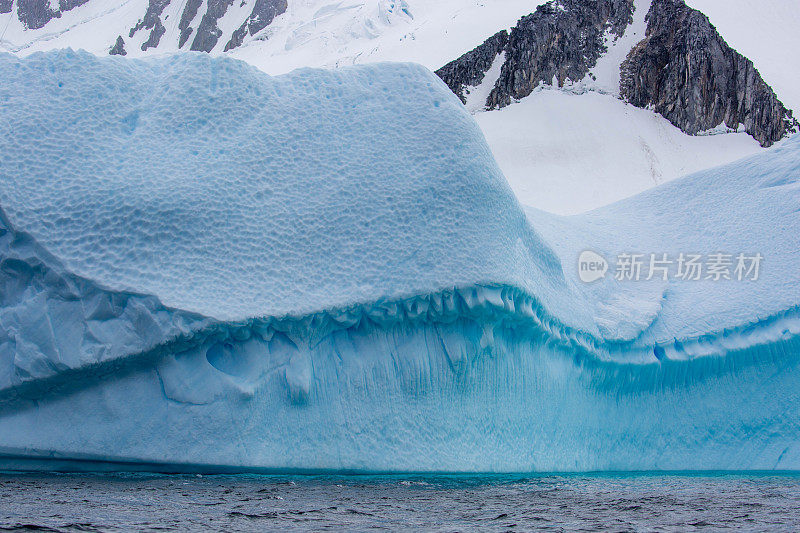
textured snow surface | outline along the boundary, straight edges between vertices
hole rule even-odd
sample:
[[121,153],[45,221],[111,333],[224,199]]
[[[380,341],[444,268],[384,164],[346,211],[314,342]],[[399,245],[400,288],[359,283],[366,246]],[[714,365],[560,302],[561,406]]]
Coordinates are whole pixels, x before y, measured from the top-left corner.
[[404,63],[335,71],[307,70],[272,78],[241,62],[197,54],[175,56],[165,60],[99,59],[86,53],[58,52],[21,60],[9,55],[0,58],[3,80],[2,190],[0,199],[13,223],[31,233],[74,272],[113,288],[156,294],[165,304],[222,319],[304,313],[357,302],[411,295],[479,281],[512,282],[557,277],[558,261],[528,227],[476,124],[438,78],[424,68]]
[[[63,467],[63,461],[89,460],[164,463],[202,470],[216,468],[498,471],[688,468],[800,468],[800,360],[800,238],[800,135],[755,156],[690,176],[588,214],[564,218],[518,206],[469,112],[433,73],[412,64],[384,64],[334,71],[303,70],[274,79],[240,62],[195,54],[162,59],[97,58],[86,53],[59,52],[0,59],[0,466]],[[759,281],[577,281],[577,255],[586,248],[601,253],[762,253],[764,260]]]

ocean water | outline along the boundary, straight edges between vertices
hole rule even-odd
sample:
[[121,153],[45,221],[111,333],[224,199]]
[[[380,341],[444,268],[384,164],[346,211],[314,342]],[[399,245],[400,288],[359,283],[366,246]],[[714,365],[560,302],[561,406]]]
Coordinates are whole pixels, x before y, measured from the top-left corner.
[[536,529],[546,531],[693,531],[702,530],[795,531],[800,529],[800,475],[740,474],[621,474],[509,476],[491,475],[457,476],[438,475],[346,476],[221,476],[120,474],[0,474],[0,530],[88,531],[165,530],[285,531],[290,530],[348,530],[503,531]]

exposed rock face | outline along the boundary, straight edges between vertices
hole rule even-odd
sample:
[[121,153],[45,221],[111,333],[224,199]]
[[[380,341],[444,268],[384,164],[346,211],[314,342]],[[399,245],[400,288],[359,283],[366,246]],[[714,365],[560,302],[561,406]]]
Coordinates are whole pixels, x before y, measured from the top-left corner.
[[[49,0],[17,0],[17,14],[20,21],[29,29],[36,29],[41,28],[47,24],[50,20],[61,17],[62,12],[68,11],[87,2],[88,0],[58,0],[56,9],[54,9],[53,3]],[[11,7],[13,2],[9,1],[0,5],[0,13],[6,13],[11,12]],[[7,10],[4,10],[7,4]]]
[[560,88],[568,80],[578,81],[585,77],[601,55],[607,51],[604,41],[604,34],[608,31],[617,36],[621,36],[632,21],[633,0],[557,0],[541,6],[532,14],[522,18],[511,32],[506,49],[506,59],[499,78],[487,101],[488,108],[507,106],[512,100],[526,97],[540,84],[557,84]]
[[535,12],[522,18],[509,34],[504,31],[497,33],[475,49],[446,65],[436,72],[463,101],[465,88],[480,83],[496,57],[502,52],[506,53],[500,76],[486,103],[488,108],[504,107],[516,99],[528,96],[539,83],[562,85],[569,79],[577,81],[585,77],[597,60],[607,49],[604,40],[606,32],[620,37],[632,20],[633,0],[554,0],[537,8]]
[[[196,31],[190,25],[197,15],[198,11],[202,4],[202,0],[188,0],[184,8],[179,25],[180,32],[179,43],[179,48],[183,47],[194,32],[194,37],[190,46],[190,50],[210,52],[217,44],[222,32],[216,24],[225,14],[230,6],[234,4],[235,0],[208,0],[207,9],[201,19]],[[286,0],[256,0],[250,14],[242,25],[234,31],[224,48],[224,52],[237,47],[242,44],[247,34],[253,35],[271,23],[275,17],[285,12],[288,6]]]
[[208,7],[199,24],[190,48],[191,50],[209,52],[215,47],[222,34],[222,32],[217,25],[217,21],[225,14],[229,6],[233,4],[234,0],[208,0]]
[[13,0],[0,0],[0,14],[6,13],[10,13],[12,9],[13,5]]
[[[272,22],[275,17],[285,12],[288,7],[287,0],[257,0],[248,5],[242,0],[149,0],[144,14],[125,36],[120,35],[108,52],[113,55],[126,55],[126,38],[133,38],[139,31],[150,31],[141,45],[142,51],[158,47],[167,33],[165,12],[167,7],[180,2],[180,17],[177,27],[178,48],[184,48],[188,42],[190,50],[210,52],[217,46],[223,33],[218,24],[234,5],[239,9],[249,9],[249,14],[239,28],[234,31],[224,47],[224,52],[240,46],[248,35],[254,35]],[[54,18],[60,17],[62,11],[90,1],[99,3],[105,0],[59,0],[60,11],[52,11],[51,6],[52,0],[19,0],[18,4],[19,18],[30,28],[42,27]],[[9,12],[14,8],[13,0],[0,0],[0,13]],[[237,12],[234,17],[240,16]]]
[[647,35],[630,53],[622,65],[620,91],[622,97],[637,107],[649,106],[685,132],[693,134],[724,124],[735,130],[739,124],[763,146],[768,146],[796,129],[798,125],[791,112],[784,107],[770,87],[764,82],[750,60],[744,57],[728,46],[705,15],[685,5],[683,0],[654,0],[647,16]]
[[507,30],[502,30],[488,39],[476,48],[453,61],[436,71],[436,73],[461,100],[466,103],[464,88],[471,86],[476,86],[482,82],[487,72],[496,58],[504,51],[508,41],[508,34]]
[[[192,50],[210,52],[217,44],[222,33],[217,24],[235,0],[208,0],[206,12],[202,16],[196,30],[190,26],[196,17],[202,4],[202,0],[188,0],[184,6],[178,26],[180,32],[178,45],[181,49],[186,43],[191,35],[195,35],[189,48]],[[136,32],[143,29],[150,30],[149,36],[140,48],[144,51],[158,46],[162,36],[166,33],[166,29],[161,19],[165,8],[174,0],[150,0],[144,17],[130,30],[129,37],[133,37]],[[241,44],[244,36],[243,34],[237,45]]]
[[256,0],[252,13],[248,18],[238,29],[234,31],[229,41],[225,46],[224,51],[228,51],[241,45],[246,34],[254,35],[272,22],[275,17],[285,12],[288,6],[286,0]]
[[122,36],[118,36],[114,46],[111,49],[109,53],[111,55],[128,55],[124,47],[124,41]]
[[[149,48],[157,47],[161,38],[166,31],[160,17],[163,11],[170,2],[170,0],[150,0],[145,15],[129,32],[129,37],[133,37],[136,32],[142,29],[152,30],[147,40],[142,44],[141,48],[143,51]],[[116,44],[120,43],[119,37]]]
[[180,33],[178,47],[182,48],[194,30],[190,25],[196,16],[199,9],[202,3],[202,0],[187,0],[179,22],[179,27]]
[[[798,129],[798,123],[761,78],[751,62],[729,47],[703,14],[685,5],[683,0],[652,0],[647,19],[646,37],[631,50],[621,67],[620,96],[637,107],[651,107],[687,134],[695,134],[723,125],[736,130],[739,124],[763,146],[767,146]],[[476,48],[444,66],[436,72],[463,102],[465,88],[480,84],[497,56],[505,52],[505,61],[486,103],[488,109],[503,107],[528,95],[540,84],[563,86],[569,80],[578,81],[584,78],[607,50],[605,36],[621,37],[632,21],[633,0],[553,0],[521,19],[509,34],[502,30]]]

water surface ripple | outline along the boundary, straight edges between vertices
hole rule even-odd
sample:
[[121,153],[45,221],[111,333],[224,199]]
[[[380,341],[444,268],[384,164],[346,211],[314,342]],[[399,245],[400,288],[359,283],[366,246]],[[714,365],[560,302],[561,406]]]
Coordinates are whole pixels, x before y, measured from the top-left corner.
[[222,476],[123,474],[0,474],[0,530],[34,529],[47,531],[208,530],[242,531],[297,530],[349,530],[502,531],[535,529],[545,531],[686,531],[705,530],[800,531],[800,475],[709,474],[637,474],[505,476],[495,475],[455,476],[394,475],[390,476]]

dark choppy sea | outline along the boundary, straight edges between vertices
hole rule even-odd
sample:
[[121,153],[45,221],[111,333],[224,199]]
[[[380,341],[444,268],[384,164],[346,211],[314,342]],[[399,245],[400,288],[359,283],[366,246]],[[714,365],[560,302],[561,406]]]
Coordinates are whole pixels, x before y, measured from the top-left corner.
[[106,475],[0,474],[0,530],[80,531],[179,530],[263,531],[268,530],[346,530],[505,531],[537,529],[547,531],[688,531],[705,530],[800,531],[800,475],[706,474],[684,475],[673,474],[482,476],[213,476],[125,474]]

